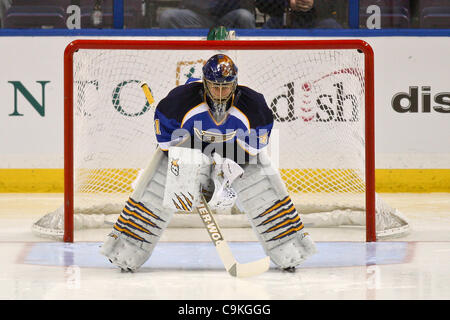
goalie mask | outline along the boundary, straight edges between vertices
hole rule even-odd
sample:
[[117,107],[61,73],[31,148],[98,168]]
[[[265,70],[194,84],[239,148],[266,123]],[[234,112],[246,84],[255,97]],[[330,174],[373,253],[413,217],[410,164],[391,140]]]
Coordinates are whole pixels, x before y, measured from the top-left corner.
[[228,56],[222,54],[218,54],[213,56],[207,61],[203,67],[203,82],[206,94],[211,100],[213,105],[210,107],[214,116],[218,122],[221,120],[225,114],[227,107],[227,103],[234,93],[237,85],[237,72],[238,70],[234,63]]

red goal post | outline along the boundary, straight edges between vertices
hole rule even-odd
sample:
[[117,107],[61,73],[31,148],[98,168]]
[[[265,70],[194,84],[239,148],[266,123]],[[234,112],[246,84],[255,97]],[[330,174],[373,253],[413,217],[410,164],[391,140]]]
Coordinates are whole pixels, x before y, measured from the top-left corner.
[[[261,50],[276,50],[280,51],[295,50],[357,50],[364,55],[364,76],[365,112],[364,123],[365,145],[365,195],[366,217],[366,242],[376,241],[375,218],[375,155],[374,132],[374,54],[370,45],[362,40],[236,40],[225,41],[183,40],[76,40],[68,45],[64,53],[64,180],[64,242],[73,242],[74,238],[74,112],[74,54],[80,50],[86,49],[91,50],[152,50]],[[246,66],[239,66],[242,71]]]

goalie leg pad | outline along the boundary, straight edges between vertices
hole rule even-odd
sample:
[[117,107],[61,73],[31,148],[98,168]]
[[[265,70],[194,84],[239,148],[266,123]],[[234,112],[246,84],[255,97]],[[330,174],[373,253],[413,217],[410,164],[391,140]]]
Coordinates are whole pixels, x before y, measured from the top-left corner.
[[141,267],[149,258],[153,250],[170,221],[175,211],[163,207],[164,186],[166,182],[167,158],[160,150],[157,150],[148,166],[140,176],[135,189],[126,203],[120,215],[107,239],[102,246],[101,253],[104,255],[114,264],[125,270],[134,271]]
[[232,184],[238,195],[238,207],[247,214],[253,229],[254,229],[266,253],[276,265],[284,269],[294,267],[300,264],[309,256],[316,252],[316,248],[314,243],[309,235],[305,230],[301,219],[296,209],[289,196],[285,186],[277,170],[273,169],[268,156],[264,153],[259,153],[256,164],[248,164],[244,169],[244,173],[241,179],[238,179]]

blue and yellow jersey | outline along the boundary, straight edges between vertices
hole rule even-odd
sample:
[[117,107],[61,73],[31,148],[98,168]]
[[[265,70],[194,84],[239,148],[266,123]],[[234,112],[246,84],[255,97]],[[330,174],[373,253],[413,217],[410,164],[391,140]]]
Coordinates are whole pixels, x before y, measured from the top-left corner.
[[273,115],[266,103],[263,95],[245,86],[238,86],[233,96],[228,103],[228,110],[226,115],[219,123],[213,116],[208,105],[209,101],[204,92],[202,82],[193,82],[174,88],[158,105],[155,112],[155,132],[159,147],[166,152],[170,146],[182,145],[200,149],[207,154],[217,152],[223,156],[236,160],[246,159],[257,154],[268,145],[270,135],[273,125]]

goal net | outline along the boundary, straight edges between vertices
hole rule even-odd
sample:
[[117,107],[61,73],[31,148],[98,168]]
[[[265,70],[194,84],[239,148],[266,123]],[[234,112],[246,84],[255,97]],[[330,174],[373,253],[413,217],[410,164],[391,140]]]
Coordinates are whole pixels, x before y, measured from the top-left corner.
[[[115,222],[133,188],[133,184],[140,169],[145,167],[157,147],[154,130],[154,110],[147,100],[140,86],[143,81],[147,83],[157,104],[174,87],[202,77],[201,68],[207,59],[220,51],[231,57],[239,68],[238,82],[263,94],[274,115],[275,122],[268,151],[274,166],[278,169],[306,226],[326,227],[344,225],[366,226],[366,241],[374,241],[378,238],[404,234],[408,229],[408,223],[396,209],[389,206],[375,193],[374,170],[374,129],[373,54],[370,46],[360,40],[272,41],[155,41],[129,40],[76,40],[66,48],[65,59],[65,201],[63,206],[39,219],[33,226],[33,230],[40,235],[61,238],[72,242],[74,229],[105,227]],[[245,215],[234,209],[229,212],[216,212],[221,227],[249,226]],[[185,212],[178,212],[169,226],[181,227],[200,226],[200,220]]]

